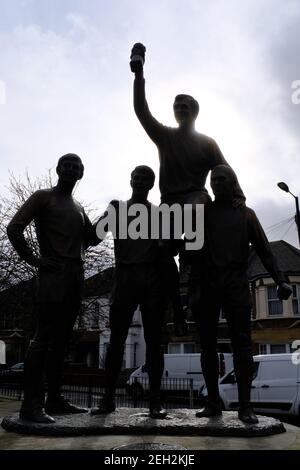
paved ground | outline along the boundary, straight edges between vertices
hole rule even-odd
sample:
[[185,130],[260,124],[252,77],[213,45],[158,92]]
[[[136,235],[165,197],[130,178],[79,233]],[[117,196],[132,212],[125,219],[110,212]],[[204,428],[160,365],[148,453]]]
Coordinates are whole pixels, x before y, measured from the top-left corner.
[[[100,436],[64,437],[65,438],[34,436],[25,436],[7,432],[0,427],[0,449],[5,450],[108,450],[122,445],[152,442],[168,444],[176,444],[184,447],[189,450],[278,450],[288,449],[289,450],[300,450],[300,429],[289,424],[284,424],[287,432],[283,434],[268,437],[250,438],[209,437],[209,436],[190,437],[184,436],[159,436],[155,435],[141,436],[125,436],[127,435],[115,436],[112,435]],[[20,408],[20,402],[8,399],[0,398],[0,418],[14,413]]]

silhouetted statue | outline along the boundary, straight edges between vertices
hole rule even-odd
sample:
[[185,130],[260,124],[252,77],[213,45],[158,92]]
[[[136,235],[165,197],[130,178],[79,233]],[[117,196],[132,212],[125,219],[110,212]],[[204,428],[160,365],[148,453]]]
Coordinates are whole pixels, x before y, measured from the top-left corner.
[[[155,418],[165,418],[167,413],[161,406],[160,399],[160,386],[164,365],[164,359],[162,345],[162,329],[164,317],[164,290],[162,285],[160,263],[160,251],[158,245],[158,241],[150,237],[150,225],[147,239],[138,238],[134,239],[129,236],[124,240],[119,236],[120,224],[119,222],[114,238],[114,244],[116,268],[110,308],[110,326],[111,332],[110,341],[105,361],[106,385],[105,394],[98,407],[90,412],[95,415],[109,413],[115,411],[115,395],[117,382],[121,369],[125,343],[135,310],[140,305],[146,345],[146,362],[149,379],[150,399],[150,417]],[[146,216],[150,222],[152,205],[147,199],[149,190],[153,187],[155,176],[151,168],[144,166],[138,166],[131,173],[132,196],[126,203],[119,201],[110,202],[117,214],[116,220],[119,221],[120,204],[126,205],[126,215],[134,204],[141,204],[146,210]],[[135,218],[129,214],[125,228],[127,232],[131,222]]]
[[[135,73],[134,88],[134,106],[135,112],[146,132],[158,148],[160,165],[159,185],[161,194],[161,202],[171,205],[175,203],[183,204],[205,204],[211,199],[205,187],[207,175],[216,165],[223,164],[228,165],[217,144],[213,139],[195,131],[195,123],[199,110],[199,104],[192,96],[181,94],[176,96],[173,107],[175,118],[178,123],[178,127],[174,128],[163,125],[154,118],[149,110],[148,104],[145,97],[145,82],[143,74],[143,66],[145,58],[145,48],[142,44],[138,43],[133,47],[131,55],[131,70]],[[165,245],[169,248],[169,255],[165,269],[168,286],[168,292],[171,298],[176,322],[181,323],[183,315],[180,305],[179,277],[175,261],[171,259],[174,250],[171,243]],[[236,182],[233,205],[244,205],[244,195],[237,181]]]
[[[99,241],[92,225],[83,208],[71,195],[77,180],[82,179],[84,168],[81,160],[76,154],[67,154],[60,158],[57,165],[58,183],[54,188],[37,190],[23,205],[14,216],[7,228],[8,237],[22,260],[38,268],[38,283],[37,300],[38,312],[36,333],[30,344],[25,360],[24,400],[20,412],[20,418],[41,423],[51,423],[55,420],[48,414],[65,413],[77,413],[87,411],[68,402],[61,394],[61,379],[65,348],[73,328],[80,307],[83,278],[84,249],[89,245],[96,245]],[[36,256],[24,237],[23,231],[34,220],[36,233],[41,255]],[[48,386],[47,400],[45,406],[44,379],[45,373]]]
[[238,387],[239,405],[239,418],[246,423],[253,424],[258,422],[250,403],[250,395],[253,372],[253,360],[251,350],[251,300],[247,275],[248,256],[250,242],[266,268],[278,286],[278,299],[287,299],[293,290],[286,283],[287,279],[279,270],[265,234],[253,210],[247,207],[237,208],[233,207],[234,189],[237,183],[236,174],[227,166],[221,165],[214,168],[211,174],[211,186],[216,199],[206,207],[205,218],[205,240],[204,247],[198,254],[200,259],[194,259],[192,263],[192,270],[196,272],[200,265],[201,288],[200,303],[193,310],[198,328],[202,350],[201,359],[202,369],[208,393],[208,400],[205,408],[196,413],[196,417],[209,417],[221,414],[218,380],[217,330],[221,307],[223,309],[228,325],[233,352],[235,373]]

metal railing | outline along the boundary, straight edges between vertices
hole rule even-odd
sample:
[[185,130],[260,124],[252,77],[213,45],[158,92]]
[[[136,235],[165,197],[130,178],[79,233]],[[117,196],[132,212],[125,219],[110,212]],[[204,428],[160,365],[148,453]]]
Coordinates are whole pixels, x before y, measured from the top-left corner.
[[[194,390],[193,383],[193,379],[163,379],[161,386],[161,399],[163,404],[167,409],[174,408],[191,408],[198,407],[202,399],[199,395],[198,390]],[[140,378],[133,381],[125,386],[117,388],[116,393],[116,407],[147,408],[149,403],[149,386],[148,379]],[[95,379],[92,377],[86,385],[63,385],[62,392],[65,397],[73,403],[82,406],[90,408],[98,405],[105,391],[104,386],[100,387],[95,386]],[[19,400],[23,400],[23,385],[20,381],[19,383],[0,383],[0,397],[13,398]]]

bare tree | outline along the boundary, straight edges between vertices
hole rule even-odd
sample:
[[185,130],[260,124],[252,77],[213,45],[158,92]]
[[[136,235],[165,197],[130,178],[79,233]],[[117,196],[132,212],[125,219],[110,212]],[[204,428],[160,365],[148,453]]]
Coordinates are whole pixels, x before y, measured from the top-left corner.
[[[17,178],[11,173],[8,188],[8,196],[0,196],[0,291],[5,289],[22,281],[30,279],[36,276],[37,272],[37,268],[29,265],[20,259],[8,240],[6,232],[6,228],[9,222],[17,211],[24,203],[36,190],[53,186],[53,178],[50,169],[46,175],[33,181],[27,171],[24,178]],[[87,277],[103,270],[113,265],[113,242],[108,236],[98,247],[90,247],[86,252],[85,268]],[[39,251],[34,223],[25,228],[25,238],[33,250],[34,254],[38,255]],[[82,204],[86,212],[92,220],[96,218],[95,210],[89,206]]]
[[[0,290],[6,289],[22,281],[30,279],[36,275],[36,269],[20,259],[8,240],[6,232],[6,228],[9,222],[20,207],[21,207],[31,194],[42,187],[52,186],[51,175],[49,171],[45,178],[35,180],[34,183],[30,178],[27,171],[24,179],[18,179],[11,173],[8,188],[8,196],[1,196],[0,201]],[[38,254],[38,245],[36,241],[36,236],[34,224],[30,224],[25,230],[25,237],[35,254]]]

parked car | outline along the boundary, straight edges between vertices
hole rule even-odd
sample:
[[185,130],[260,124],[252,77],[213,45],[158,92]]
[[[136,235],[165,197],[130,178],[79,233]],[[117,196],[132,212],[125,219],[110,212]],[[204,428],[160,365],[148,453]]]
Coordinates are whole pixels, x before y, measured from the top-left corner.
[[[254,356],[254,363],[255,367],[251,391],[251,401],[256,412],[261,414],[266,413],[300,415],[300,353],[294,353],[290,354],[275,354]],[[238,394],[236,380],[233,369],[219,381],[220,396],[225,410],[231,410],[238,408]],[[206,387],[202,393],[207,396]]]
[[3,383],[8,382],[6,383],[16,382],[20,382],[23,380],[24,374],[24,363],[22,362],[14,365],[10,367],[7,366],[0,369],[0,382]]
[[[199,354],[164,354],[164,370],[161,385],[161,390],[171,392],[187,392],[192,388],[197,396],[204,385],[204,381],[200,359],[201,355]],[[149,383],[146,363],[137,369],[131,374],[127,383],[127,389],[130,394],[138,399],[142,398],[145,392],[149,390]],[[226,353],[219,353],[219,373],[221,377],[231,369],[233,364],[232,354]]]

